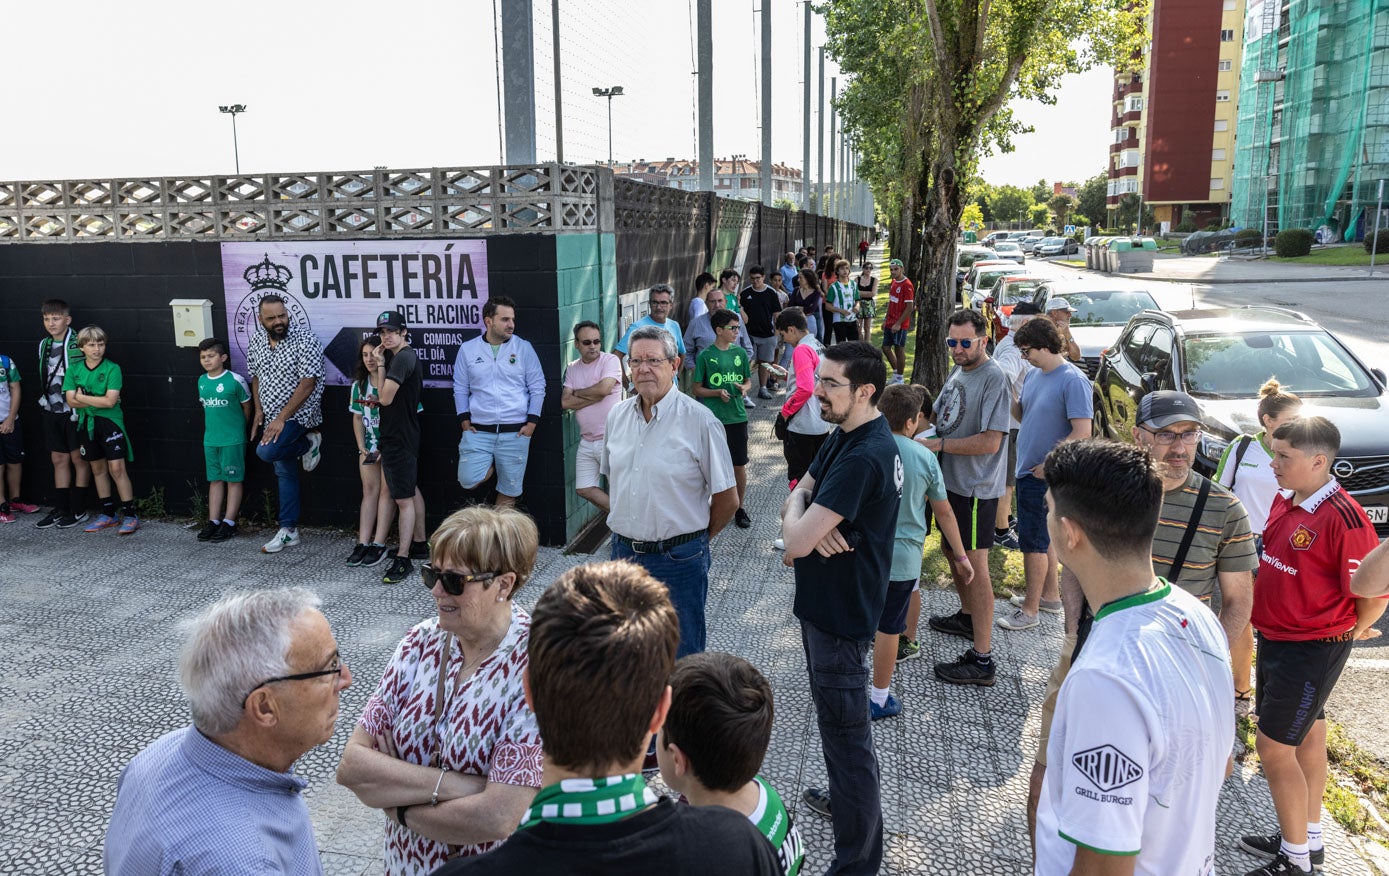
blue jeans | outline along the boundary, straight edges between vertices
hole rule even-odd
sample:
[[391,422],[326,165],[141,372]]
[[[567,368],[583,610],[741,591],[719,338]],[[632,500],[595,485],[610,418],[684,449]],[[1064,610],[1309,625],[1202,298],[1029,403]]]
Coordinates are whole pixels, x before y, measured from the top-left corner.
[[705,651],[706,641],[705,606],[708,588],[708,573],[710,565],[709,539],[706,534],[691,541],[671,548],[661,553],[638,554],[616,538],[612,539],[611,559],[629,559],[641,566],[656,579],[665,584],[679,620],[680,640],[676,658]]
[[802,620],[801,630],[812,699],[815,705],[832,802],[835,856],[827,874],[877,874],[883,858],[883,821],[881,809],[879,768],[871,735],[868,689],[870,682],[869,659],[872,643],[853,641],[828,632]]
[[306,436],[307,430],[295,420],[288,420],[276,441],[266,444],[257,444],[256,453],[261,460],[272,463],[277,477],[279,498],[279,526],[286,528],[297,528],[300,512],[300,457],[308,451],[310,442]]

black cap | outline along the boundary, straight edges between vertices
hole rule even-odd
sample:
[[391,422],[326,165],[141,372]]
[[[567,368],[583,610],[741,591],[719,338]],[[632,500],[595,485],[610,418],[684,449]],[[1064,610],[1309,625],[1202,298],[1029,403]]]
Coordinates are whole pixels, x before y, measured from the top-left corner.
[[1030,301],[1023,301],[1016,304],[1013,309],[1011,315],[1040,315],[1041,311],[1035,303]]
[[391,310],[382,312],[378,317],[376,321],[377,330],[384,327],[405,331],[407,327],[403,315],[398,311]]
[[1188,422],[1201,423],[1201,409],[1195,400],[1187,394],[1179,391],[1164,390],[1150,392],[1142,398],[1139,404],[1137,416],[1138,424],[1153,429],[1161,429],[1179,422]]

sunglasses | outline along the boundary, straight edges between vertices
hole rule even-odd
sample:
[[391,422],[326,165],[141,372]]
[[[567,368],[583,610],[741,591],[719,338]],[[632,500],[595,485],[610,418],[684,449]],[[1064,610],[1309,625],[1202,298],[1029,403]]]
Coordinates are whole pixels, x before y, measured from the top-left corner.
[[421,573],[425,587],[431,591],[436,583],[440,584],[447,594],[455,596],[462,595],[463,591],[467,584],[474,582],[486,582],[498,577],[505,573],[497,571],[484,573],[464,574],[437,570],[429,564],[421,566]]
[[591,340],[581,340],[577,343],[582,346],[599,346],[601,343],[601,339],[595,339]]
[[982,339],[955,339],[951,338],[946,340],[947,346],[952,349],[956,348],[957,346],[967,350],[971,348],[973,344]]

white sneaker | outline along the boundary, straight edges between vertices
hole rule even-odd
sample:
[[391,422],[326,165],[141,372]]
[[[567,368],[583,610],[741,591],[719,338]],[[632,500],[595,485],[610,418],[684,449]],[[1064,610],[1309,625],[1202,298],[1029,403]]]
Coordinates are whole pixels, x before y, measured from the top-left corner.
[[779,551],[785,551],[784,539],[779,537],[774,542],[774,548]]
[[752,409],[756,408],[756,404],[750,397],[744,396],[743,399],[743,403],[746,408]]
[[311,472],[316,468],[321,460],[321,452],[322,436],[319,431],[315,430],[306,433],[310,443],[309,449],[301,457],[301,463],[304,471]]
[[[1059,600],[1054,601],[1042,599],[1039,604],[1040,611],[1046,612],[1052,614],[1062,614],[1064,609],[1063,603]],[[1010,604],[1021,608],[1025,603],[1025,595],[1021,594],[1015,594],[1009,598]]]
[[1038,626],[1040,622],[1036,615],[1029,615],[1019,608],[1009,616],[997,618],[996,625],[1004,630],[1019,631],[1028,629]]
[[301,543],[297,529],[281,527],[274,536],[262,546],[262,553],[272,554],[280,552],[284,547],[297,546]]

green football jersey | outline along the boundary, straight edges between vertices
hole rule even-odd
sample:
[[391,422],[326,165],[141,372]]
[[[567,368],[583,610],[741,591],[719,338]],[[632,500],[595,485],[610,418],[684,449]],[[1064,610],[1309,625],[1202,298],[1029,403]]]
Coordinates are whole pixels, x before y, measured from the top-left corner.
[[214,378],[206,374],[201,375],[198,380],[199,399],[205,413],[204,446],[223,447],[245,444],[247,440],[247,424],[241,404],[251,400],[248,384],[240,375],[225,369],[221,374]]
[[[94,368],[88,368],[84,359],[68,367],[64,378],[63,391],[77,390],[78,396],[104,397],[110,390],[120,390],[124,387],[121,368],[109,359],[104,359]],[[121,405],[118,401],[114,407],[108,408],[84,407],[78,409],[79,430],[91,436],[95,417],[112,420],[124,433],[125,427]]]
[[800,835],[777,792],[761,775],[754,777],[761,791],[758,807],[749,818],[757,829],[766,837],[776,851],[785,876],[797,876],[804,860],[804,849]]
[[741,346],[731,345],[725,352],[712,345],[699,353],[696,363],[694,379],[709,389],[726,389],[731,398],[726,402],[718,398],[699,398],[723,424],[733,424],[746,422],[748,417],[739,385],[749,380],[751,375],[750,355]]

